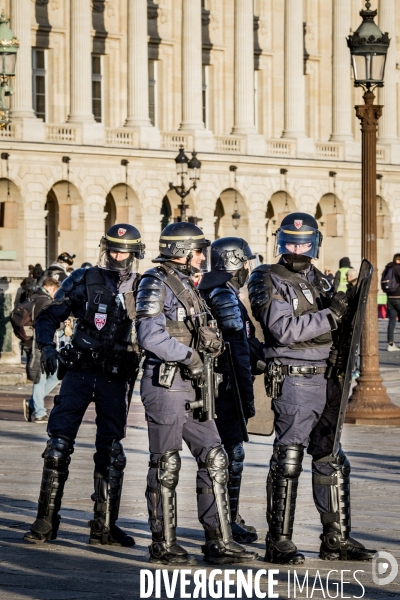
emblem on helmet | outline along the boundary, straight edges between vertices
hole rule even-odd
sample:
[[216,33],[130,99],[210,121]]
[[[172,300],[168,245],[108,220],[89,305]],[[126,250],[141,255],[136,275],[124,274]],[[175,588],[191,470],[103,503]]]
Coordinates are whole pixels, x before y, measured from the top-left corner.
[[300,229],[301,228],[303,224],[303,220],[294,220],[294,224],[296,228],[296,229]]
[[123,228],[119,228],[118,231],[118,236],[123,236],[126,232],[127,230]]

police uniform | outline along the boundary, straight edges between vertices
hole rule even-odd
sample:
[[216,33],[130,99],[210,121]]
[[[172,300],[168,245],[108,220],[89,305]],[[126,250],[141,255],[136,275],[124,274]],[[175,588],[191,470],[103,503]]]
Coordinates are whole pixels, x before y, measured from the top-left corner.
[[[197,335],[197,327],[207,323],[207,309],[190,278],[190,263],[193,250],[201,249],[205,252],[209,244],[198,227],[188,223],[174,223],[164,228],[160,240],[160,256],[154,261],[160,264],[144,274],[138,289],[137,304],[137,333],[139,345],[146,351],[141,389],[148,427],[150,458],[146,492],[152,541],[150,548],[150,562],[169,564],[192,564],[193,560],[176,539],[176,491],[181,463],[179,453],[184,439],[197,463],[197,480],[196,485],[198,517],[205,530],[206,543],[202,548],[205,561],[217,564],[255,559],[257,555],[246,551],[232,540],[229,511],[229,501],[226,488],[228,463],[214,420],[199,421],[188,406],[196,400],[195,381],[204,368],[199,355],[193,346]],[[166,366],[174,369],[174,377],[167,388],[161,377]],[[186,257],[186,264],[180,264],[173,259]]]
[[[301,564],[305,560],[291,540],[294,520],[298,481],[302,468],[304,448],[312,455],[313,490],[314,502],[320,514],[323,530],[320,557],[329,560],[370,560],[372,553],[350,537],[350,464],[342,448],[334,460],[324,458],[331,452],[341,394],[337,381],[325,379],[325,373],[332,344],[332,333],[347,309],[347,300],[343,292],[330,297],[328,293],[329,285],[323,276],[311,263],[311,258],[317,258],[322,239],[316,220],[306,213],[295,213],[285,217],[277,233],[277,253],[282,255],[277,265],[261,265],[251,275],[248,287],[253,314],[262,326],[265,338],[265,355],[269,364],[267,383],[272,389],[275,430],[276,434],[267,483],[267,517],[269,528],[266,543],[265,561],[283,564]],[[291,252],[294,246],[309,248],[300,254]]]
[[248,274],[246,263],[255,258],[246,242],[242,238],[224,237],[212,243],[212,267],[211,272],[204,274],[198,287],[202,296],[209,307],[222,333],[225,342],[229,342],[235,371],[241,375],[236,378],[242,409],[239,413],[234,401],[232,379],[226,352],[219,358],[218,369],[222,375],[222,381],[218,388],[218,396],[216,400],[216,425],[229,459],[229,479],[228,486],[233,536],[237,542],[248,543],[258,540],[255,528],[245,524],[239,513],[239,499],[245,452],[243,445],[244,439],[243,417],[246,421],[255,415],[254,396],[249,338],[254,336],[254,328],[246,309],[239,297],[239,291],[246,281]]
[[[35,326],[37,344],[42,351],[42,368],[51,373],[57,369],[57,357],[60,361],[58,372],[63,375],[60,393],[55,397],[47,428],[49,440],[43,454],[44,464],[37,518],[23,538],[28,542],[38,543],[56,539],[60,519],[59,512],[76,436],[86,410],[91,402],[95,403],[97,424],[94,481],[94,518],[90,523],[90,544],[134,545],[133,537],[127,535],[115,524],[117,520],[126,458],[120,440],[124,437],[130,397],[138,369],[139,358],[136,345],[134,328],[135,314],[134,296],[140,277],[137,272],[137,262],[143,255],[144,246],[141,242],[139,231],[129,224],[113,225],[101,241],[99,266],[75,270],[63,283],[51,305],[41,312]],[[77,320],[71,346],[64,348],[58,356],[53,339],[56,328],[72,314]],[[128,253],[128,258],[118,261],[112,258],[111,251]]]

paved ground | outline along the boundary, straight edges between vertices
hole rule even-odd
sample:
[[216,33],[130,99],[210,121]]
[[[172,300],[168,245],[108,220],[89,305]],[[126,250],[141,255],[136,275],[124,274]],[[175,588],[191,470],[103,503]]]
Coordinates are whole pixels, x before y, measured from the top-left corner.
[[[0,465],[0,599],[97,600],[140,598],[140,570],[149,569],[147,550],[149,539],[144,493],[148,456],[147,438],[140,401],[137,393],[133,398],[125,447],[128,459],[120,522],[137,539],[134,549],[109,548],[97,549],[87,545],[88,529],[85,522],[91,517],[92,461],[94,430],[94,412],[89,410],[77,440],[62,510],[62,524],[57,541],[42,547],[33,547],[22,542],[22,535],[35,516],[42,462],[40,456],[47,438],[44,425],[28,424],[22,420],[21,406],[28,389],[21,385],[21,389],[0,387],[0,435],[2,439]],[[353,534],[369,547],[390,552],[400,564],[400,429],[389,427],[344,426],[343,444],[352,464]],[[369,599],[400,598],[400,576],[389,585],[381,586],[373,582],[371,563],[324,563],[317,558],[320,528],[311,493],[310,461],[307,456],[300,482],[294,541],[307,556],[306,564],[296,572],[301,584],[308,570],[309,590],[293,592],[293,568],[290,573],[291,589],[288,593],[288,569],[281,567],[275,589],[280,598],[363,597]],[[265,532],[265,477],[273,439],[251,435],[246,450],[247,454],[241,505],[241,511],[246,520],[257,527],[261,540],[253,545],[262,557]],[[184,448],[178,498],[179,516],[179,536],[185,546],[199,558],[198,570],[205,568],[201,560],[202,535],[195,516],[195,464],[188,451]],[[382,372],[392,399],[400,404],[399,382],[400,352],[381,352]],[[248,569],[259,570],[271,567],[260,560],[255,563],[241,565],[246,576]],[[215,594],[212,588],[203,597],[228,597],[227,591]],[[261,576],[261,592],[268,592],[266,578]],[[178,581],[176,592],[168,597],[183,598]],[[380,324],[383,350],[385,324]],[[234,585],[230,589],[233,597],[240,597]],[[167,598],[163,583],[159,597]],[[231,576],[234,580],[242,575],[236,570]],[[343,580],[351,582],[340,587],[341,572]],[[228,566],[216,578],[221,579],[226,573]],[[327,573],[333,570],[327,588]],[[190,594],[194,583],[185,588]],[[339,581],[339,594],[334,583]],[[400,330],[396,341],[400,343]],[[354,577],[358,578],[364,589],[357,582]]]

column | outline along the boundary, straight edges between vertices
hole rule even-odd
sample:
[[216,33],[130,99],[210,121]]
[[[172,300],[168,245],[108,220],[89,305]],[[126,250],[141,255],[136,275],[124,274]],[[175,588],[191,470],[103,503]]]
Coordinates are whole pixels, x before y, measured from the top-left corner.
[[352,140],[352,114],[351,78],[349,52],[346,41],[346,38],[349,34],[351,23],[351,2],[348,0],[333,0],[333,67],[332,90],[333,101],[332,110],[332,129],[331,140],[336,141]]
[[147,22],[147,0],[129,0],[128,5],[128,115],[125,125],[130,127],[135,126],[152,126],[149,119],[148,70],[148,45]]
[[12,100],[12,119],[36,119],[33,109],[32,96],[32,61],[31,38],[31,24],[30,20],[31,8],[31,0],[11,0],[11,17],[10,26],[20,43],[16,63],[16,75],[12,84],[15,90],[14,96]]
[[70,112],[68,120],[74,123],[83,123],[94,124],[94,118],[92,110],[92,78],[91,55],[91,8],[89,0],[70,0]]
[[388,32],[391,38],[391,43],[388,51],[385,72],[384,87],[379,89],[379,104],[383,105],[383,112],[379,124],[379,136],[378,141],[381,143],[398,143],[397,120],[397,101],[396,88],[397,84],[396,59],[396,0],[380,0],[378,13],[379,25],[382,32]]
[[282,137],[293,138],[302,138],[306,136],[305,131],[305,106],[304,73],[303,50],[303,0],[285,0],[285,33],[284,84],[284,129]]
[[256,133],[254,122],[254,33],[253,0],[235,0],[234,50],[234,125],[232,133],[239,134]]
[[201,12],[201,0],[182,0],[182,109],[182,122],[180,128],[182,130],[204,130],[204,125],[202,117],[202,35]]

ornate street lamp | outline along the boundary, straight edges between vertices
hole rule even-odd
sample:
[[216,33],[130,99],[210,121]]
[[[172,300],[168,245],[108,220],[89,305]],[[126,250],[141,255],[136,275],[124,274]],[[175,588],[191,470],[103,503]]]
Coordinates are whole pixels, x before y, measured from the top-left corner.
[[376,266],[377,262],[377,223],[376,200],[376,138],[379,119],[382,113],[382,106],[374,104],[374,88],[383,86],[386,58],[390,42],[387,32],[383,33],[375,23],[376,10],[370,10],[371,4],[368,0],[365,9],[359,13],[363,20],[360,26],[347,40],[350,50],[354,75],[354,86],[364,88],[364,105],[355,106],[356,116],[361,120],[362,143],[362,256],[368,259],[375,267],[365,315],[360,354],[360,374],[346,413],[346,422],[365,424],[400,424],[400,408],[392,404],[383,385],[379,370],[378,337],[378,323],[377,300],[378,286]]
[[6,17],[3,10],[0,16],[0,129],[4,128],[10,121],[9,114],[10,107],[8,98],[14,93],[14,89],[10,84],[11,78],[15,76],[15,65],[19,46],[19,42],[11,30],[8,26],[9,21]]
[[[191,191],[197,189],[197,183],[200,178],[201,163],[198,159],[195,151],[192,152],[192,158],[189,160],[184,151],[184,148],[181,144],[178,156],[175,159],[177,175],[181,178],[181,184],[176,186],[169,182],[169,189],[174,190],[181,199],[179,206],[180,214],[180,218],[182,222],[187,220],[186,209],[189,208],[189,204],[185,204],[185,199]],[[186,188],[185,183],[185,179],[189,174],[189,178],[193,183],[190,188]]]
[[235,230],[239,228],[241,216],[238,210],[237,189],[237,178],[236,176],[237,166],[233,165],[232,164],[229,168],[230,171],[234,173],[234,190],[235,194],[234,201],[234,211],[231,218],[232,218],[232,224]]

